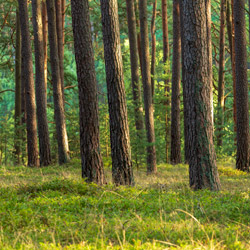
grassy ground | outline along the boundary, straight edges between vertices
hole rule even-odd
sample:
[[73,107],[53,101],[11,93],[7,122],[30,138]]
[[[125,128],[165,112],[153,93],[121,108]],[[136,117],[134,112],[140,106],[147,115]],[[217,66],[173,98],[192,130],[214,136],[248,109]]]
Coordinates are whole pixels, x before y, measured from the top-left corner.
[[[250,175],[233,169],[233,164],[229,162],[224,162],[219,165],[222,187],[222,192],[213,192],[205,190],[193,192],[188,188],[188,167],[184,165],[173,166],[169,165],[159,165],[157,177],[147,176],[145,170],[135,171],[136,187],[116,187],[110,184],[103,187],[85,184],[80,178],[80,162],[75,162],[63,167],[55,166],[39,169],[33,169],[25,167],[0,167],[0,249],[140,249],[244,249],[250,249]],[[107,178],[110,182],[110,170],[106,170]]]

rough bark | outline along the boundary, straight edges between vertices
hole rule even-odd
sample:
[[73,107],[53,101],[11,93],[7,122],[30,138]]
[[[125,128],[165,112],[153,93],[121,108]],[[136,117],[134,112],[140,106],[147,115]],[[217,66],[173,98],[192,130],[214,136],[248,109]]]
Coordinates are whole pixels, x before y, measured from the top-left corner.
[[29,29],[28,11],[27,4],[27,0],[19,0],[20,25],[21,27],[22,47],[21,51],[22,55],[22,62],[23,68],[22,66],[21,80],[25,85],[25,100],[27,120],[26,119],[27,138],[28,160],[28,166],[39,166],[38,148],[37,141],[37,129],[36,116],[35,95],[33,75],[33,69],[31,45]]
[[225,21],[226,5],[225,0],[221,0],[220,21],[220,44],[219,65],[219,72],[218,93],[218,98],[217,123],[218,129],[217,140],[217,144],[218,146],[222,146],[223,131],[224,117],[224,89],[225,85],[224,81],[225,55]]
[[234,14],[235,36],[235,49],[236,83],[236,103],[237,117],[236,121],[237,127],[237,149],[236,164],[236,168],[243,171],[249,171],[249,129],[248,90],[247,67],[247,61],[246,38],[246,33],[245,10],[245,0],[234,0]]
[[65,120],[63,99],[61,85],[60,69],[59,65],[58,48],[57,43],[56,22],[56,18],[54,2],[50,0],[46,0],[48,19],[48,31],[49,35],[50,53],[50,59],[52,76],[53,92],[54,108],[54,112],[56,127],[58,147],[58,152],[59,164],[65,163],[69,161],[69,151],[67,134]]
[[[48,44],[48,24],[47,15],[46,2],[42,1],[42,27],[43,39],[43,43],[44,61],[44,78],[45,88],[45,92],[46,98],[47,96],[47,70],[48,52],[47,48]],[[47,98],[46,99],[46,106],[47,104]]]
[[[165,66],[166,66],[169,60],[169,46],[168,29],[168,25],[167,6],[167,0],[162,0],[162,19],[163,39],[163,62]],[[168,162],[169,156],[169,138],[170,134],[169,119],[169,114],[170,98],[169,94],[170,90],[170,85],[169,87],[170,79],[168,78],[166,79],[164,79],[164,84],[166,103],[165,101],[166,106],[165,123],[165,133],[166,153],[166,162]],[[164,74],[169,74],[169,71],[168,73],[165,69]]]
[[233,85],[233,114],[234,126],[234,130],[237,134],[237,114],[236,97],[236,70],[235,47],[235,29],[234,12],[234,0],[231,0],[232,15],[232,38],[231,36],[232,42],[232,55],[231,59],[232,67]]
[[131,76],[132,88],[134,105],[135,121],[136,130],[137,130],[138,139],[141,138],[141,131],[143,128],[143,112],[141,104],[141,91],[140,87],[139,66],[139,61],[138,54],[137,41],[136,20],[134,5],[134,0],[126,0],[127,10],[128,30],[130,49]]
[[62,8],[63,4],[61,3],[65,0],[55,0],[56,16],[56,22],[57,40],[58,50],[59,66],[60,70],[61,86],[61,90],[63,98],[64,103],[65,102],[64,91],[64,50],[63,39],[64,41],[63,32],[63,17]]
[[89,5],[88,0],[79,1],[77,0],[71,0],[72,22],[73,32],[74,38],[75,56],[77,68],[77,72],[79,93],[79,104],[80,126],[80,145],[82,169],[82,177],[85,178],[89,182],[95,182],[98,184],[104,184],[104,176],[103,163],[100,151],[99,132],[98,104],[97,95],[97,88],[94,59],[94,53],[92,44],[91,29],[89,14]]
[[186,101],[188,113],[187,117],[189,124],[188,136],[190,149],[189,162],[189,170],[190,186],[195,189],[208,188],[212,190],[220,190],[220,183],[216,163],[216,157],[213,144],[213,129],[212,106],[212,64],[211,41],[211,37],[210,0],[199,0],[195,1],[189,0],[183,0],[182,6],[183,22],[183,42],[182,44],[184,52],[184,84],[187,92]]
[[187,163],[188,165],[189,159],[189,154],[190,148],[189,143],[188,132],[189,128],[188,115],[187,96],[187,90],[184,79],[185,75],[184,55],[184,33],[183,8],[183,1],[181,0],[179,0],[180,6],[180,12],[181,30],[181,54],[182,60],[181,58],[182,66],[182,79],[183,97],[183,101],[184,119],[184,143],[185,159],[185,163]]
[[16,41],[15,62],[15,118],[15,160],[17,164],[21,164],[21,133],[22,135],[21,122],[22,122],[21,117],[22,113],[21,112],[21,34],[20,25],[19,12],[20,11],[16,10]]
[[157,8],[157,0],[155,0],[155,2],[153,4],[153,10],[151,22],[151,56],[151,79],[152,95],[152,99],[154,95],[154,82],[155,66],[156,48],[156,40],[155,29],[156,31],[155,23]]
[[42,9],[41,0],[32,0],[32,15],[34,36],[35,54],[36,82],[35,80],[36,86],[36,96],[37,112],[38,132],[39,140],[39,144],[40,166],[48,166],[51,162],[51,157],[50,142],[48,126],[46,100],[47,96],[46,95],[45,83],[44,66],[43,36],[42,21],[42,15],[41,11]]
[[140,26],[141,40],[142,62],[142,77],[144,93],[144,98],[145,118],[145,122],[147,134],[147,170],[148,174],[157,172],[156,161],[155,139],[154,122],[153,108],[152,97],[152,92],[150,72],[150,67],[149,44],[148,35],[147,12],[147,0],[139,0],[140,18]]
[[128,125],[126,100],[123,73],[123,69],[121,53],[119,24],[117,0],[101,0],[101,7],[103,31],[104,53],[108,94],[110,125],[111,151],[112,159],[112,175],[114,183],[118,185],[130,185],[134,183],[133,177],[130,144],[129,130]]
[[180,23],[180,9],[179,0],[174,0],[173,3],[173,51],[172,74],[172,94],[171,117],[171,155],[170,159],[172,164],[177,164],[181,162],[181,149],[180,118],[180,84],[181,78],[180,80],[181,68],[181,46]]

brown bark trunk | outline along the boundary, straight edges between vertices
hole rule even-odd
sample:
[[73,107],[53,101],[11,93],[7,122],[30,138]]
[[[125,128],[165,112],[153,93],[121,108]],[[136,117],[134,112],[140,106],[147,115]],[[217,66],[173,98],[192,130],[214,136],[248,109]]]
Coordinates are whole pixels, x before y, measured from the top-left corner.
[[236,164],[236,168],[243,171],[249,171],[249,128],[248,89],[247,66],[246,34],[245,13],[245,0],[234,0],[234,14],[235,36],[235,58],[236,80],[236,96],[237,124],[237,149]]
[[235,53],[235,30],[234,13],[234,0],[231,0],[232,14],[232,56],[231,60],[232,66],[233,86],[233,112],[234,126],[234,130],[237,134],[237,114],[236,97],[236,70]]
[[19,0],[19,5],[20,21],[22,41],[22,65],[23,65],[22,69],[21,78],[25,85],[25,100],[27,120],[26,121],[27,136],[28,162],[28,166],[39,166],[39,162],[37,140],[37,131],[36,116],[35,95],[33,75],[32,55],[29,27],[27,1],[28,0]]
[[179,0],[174,0],[173,5],[173,52],[172,75],[172,94],[171,117],[171,164],[177,164],[181,162],[181,155],[180,122],[180,84],[181,78],[180,80],[181,68],[181,48],[180,25],[180,9]]
[[[168,29],[168,25],[167,6],[167,0],[162,0],[162,19],[163,39],[163,62],[165,66],[165,68],[168,63],[169,59],[169,48]],[[169,95],[170,89],[169,84],[170,80],[167,78],[168,79],[164,79],[165,92],[166,100],[166,105],[165,124],[165,132],[166,152],[166,162],[168,162],[169,154],[169,136],[170,132],[169,123],[169,110],[170,100]],[[164,73],[165,74],[169,74],[169,72],[165,70]]]
[[34,35],[35,55],[36,77],[36,92],[37,114],[38,129],[39,141],[40,163],[41,166],[46,166],[50,165],[51,161],[51,157],[50,142],[48,126],[46,100],[47,96],[46,95],[44,69],[43,35],[42,22],[42,15],[41,11],[42,9],[41,0],[32,0],[32,15]]
[[48,21],[49,40],[50,46],[50,58],[52,77],[53,90],[54,108],[54,112],[56,127],[58,146],[59,164],[65,163],[69,161],[69,151],[67,134],[65,121],[64,110],[64,106],[62,93],[60,71],[58,53],[57,39],[56,26],[56,18],[54,2],[50,0],[46,0],[47,7]]
[[90,22],[89,13],[89,5],[88,0],[79,1],[77,0],[71,0],[72,21],[73,33],[74,37],[75,55],[77,70],[79,94],[80,130],[80,144],[82,168],[82,177],[86,179],[89,182],[95,182],[98,184],[105,184],[102,158],[100,153],[99,130],[98,105],[97,94],[97,90],[93,48],[92,43]]
[[182,60],[181,58],[182,64],[182,78],[183,96],[184,115],[184,143],[185,159],[185,163],[187,163],[188,165],[189,159],[189,154],[190,149],[189,142],[188,134],[189,126],[188,115],[187,96],[187,90],[184,79],[185,78],[185,74],[184,55],[184,24],[183,15],[184,17],[183,10],[183,2],[184,1],[180,0],[180,12],[181,30],[181,54]]
[[188,113],[187,117],[189,122],[189,129],[188,134],[190,150],[189,161],[189,170],[190,186],[195,189],[208,188],[212,190],[216,190],[220,189],[220,183],[216,163],[216,157],[213,145],[213,129],[212,106],[212,65],[211,42],[210,25],[211,21],[210,12],[210,0],[199,0],[195,1],[189,0],[183,0],[182,6],[183,22],[183,44],[182,44],[184,52],[184,84],[187,92],[186,95],[186,102]]
[[46,2],[42,1],[42,27],[43,39],[43,43],[44,61],[44,79],[45,87],[46,103],[46,107],[47,105],[47,70],[48,52],[47,48],[48,44],[48,24],[47,15]]
[[155,28],[155,23],[157,8],[157,0],[155,0],[155,2],[153,4],[153,10],[151,22],[151,37],[152,41],[151,48],[151,79],[152,95],[152,99],[154,95],[154,82],[155,66],[156,48],[156,37],[155,32],[156,26]]
[[56,22],[57,40],[58,50],[59,66],[60,70],[61,86],[61,90],[63,98],[64,103],[65,102],[64,89],[64,52],[63,39],[64,41],[63,34],[63,23],[62,2],[65,0],[55,0],[56,16]]
[[111,149],[112,159],[112,175],[114,183],[118,185],[130,185],[134,183],[133,177],[130,144],[129,130],[128,125],[126,100],[123,76],[123,69],[121,53],[119,24],[117,0],[101,0],[101,7],[103,31],[104,52],[106,73],[106,77],[108,93],[110,124]]
[[224,116],[224,87],[225,85],[224,80],[224,76],[225,58],[224,60],[225,54],[225,19],[226,7],[225,0],[221,0],[220,21],[220,45],[219,66],[219,72],[218,93],[218,110],[217,117],[218,123],[217,121],[218,130],[217,141],[217,145],[221,147],[222,145],[223,132]]
[[143,112],[141,104],[141,91],[140,87],[139,66],[137,42],[136,20],[136,19],[134,7],[134,0],[126,0],[127,8],[128,31],[129,36],[130,50],[131,75],[132,88],[134,105],[135,123],[138,139],[141,139],[141,135],[143,127]]
[[17,9],[16,12],[16,41],[15,62],[15,160],[17,164],[21,164],[21,136],[22,132],[21,127],[21,121],[22,123],[21,117],[22,113],[21,112],[21,36],[19,11]]
[[227,28],[227,32],[229,44],[230,51],[231,61],[232,59],[232,21],[230,6],[230,0],[226,0],[226,18]]
[[147,135],[147,170],[148,174],[157,172],[156,161],[155,139],[154,122],[153,108],[152,97],[152,91],[150,75],[150,67],[149,44],[148,35],[147,12],[147,0],[139,0],[140,18],[141,45],[142,57],[142,77],[144,93],[145,120]]

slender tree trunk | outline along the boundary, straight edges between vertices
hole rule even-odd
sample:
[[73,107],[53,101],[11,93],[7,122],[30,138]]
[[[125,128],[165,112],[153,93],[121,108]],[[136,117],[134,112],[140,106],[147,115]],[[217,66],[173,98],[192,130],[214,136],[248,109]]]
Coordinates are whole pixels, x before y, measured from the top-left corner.
[[237,114],[236,97],[236,66],[235,49],[235,30],[234,13],[234,0],[231,0],[232,12],[232,47],[232,56],[231,60],[232,66],[233,86],[233,110],[234,126],[234,130],[237,134]]
[[153,108],[152,97],[152,92],[150,72],[150,67],[149,44],[148,35],[147,12],[147,0],[139,0],[140,18],[141,45],[142,57],[142,77],[144,93],[145,120],[147,135],[147,140],[148,144],[147,149],[147,170],[148,174],[157,172],[156,161],[155,139],[154,122]]
[[126,100],[123,76],[123,69],[121,53],[119,24],[117,0],[101,0],[101,7],[103,31],[104,52],[106,73],[106,77],[108,93],[110,124],[111,150],[112,158],[112,174],[114,183],[118,185],[130,185],[134,183],[133,177],[130,144],[129,130],[128,125]]
[[25,83],[26,113],[27,117],[26,124],[27,131],[28,159],[28,166],[39,166],[38,148],[37,141],[37,129],[36,116],[35,95],[33,73],[32,56],[30,36],[29,30],[28,11],[27,4],[27,0],[19,0],[19,5],[20,21],[22,41],[22,71],[21,76],[22,74],[21,80]]
[[64,50],[63,39],[64,41],[63,32],[64,32],[63,29],[64,24],[62,17],[63,19],[62,6],[63,4],[61,3],[65,0],[55,0],[56,16],[56,24],[57,38],[58,50],[59,64],[60,70],[61,84],[61,88],[62,92],[63,100],[65,103],[64,90]]
[[50,142],[48,126],[46,100],[47,96],[46,95],[44,69],[43,35],[42,22],[42,12],[41,14],[42,9],[41,0],[32,0],[32,12],[34,36],[35,53],[36,79],[36,93],[37,113],[38,129],[39,141],[40,163],[41,166],[48,166],[51,162],[51,157]]
[[181,71],[181,46],[180,23],[180,9],[179,0],[174,0],[173,5],[173,52],[172,75],[172,94],[171,117],[171,163],[176,164],[181,163],[181,150],[180,119],[180,81],[181,81],[180,77]]
[[43,43],[44,61],[44,79],[45,87],[46,103],[46,107],[47,105],[47,66],[48,52],[47,48],[48,44],[48,24],[47,15],[46,2],[42,1],[42,27],[43,39]]
[[220,45],[219,66],[219,72],[218,93],[218,112],[217,116],[218,122],[218,129],[217,144],[218,146],[222,146],[223,131],[224,117],[224,88],[225,84],[224,82],[224,78],[225,58],[224,60],[225,54],[225,19],[226,7],[225,0],[221,0],[220,22]]
[[235,40],[235,55],[236,77],[236,93],[237,127],[237,147],[236,168],[243,171],[249,171],[249,128],[248,89],[247,66],[246,34],[245,13],[245,0],[234,0],[234,10]]
[[102,158],[100,153],[99,130],[98,105],[97,94],[97,90],[93,48],[92,43],[91,30],[89,14],[89,5],[88,0],[79,1],[77,0],[71,0],[72,22],[74,39],[76,66],[77,64],[77,70],[79,93],[80,128],[80,136],[82,168],[82,177],[86,179],[89,182],[95,182],[99,184],[104,184],[104,174]]
[[[162,0],[162,19],[163,39],[163,62],[165,66],[165,68],[169,60],[169,48],[168,29],[168,25],[167,6],[167,0]],[[169,112],[168,112],[170,104],[169,92],[170,92],[169,82],[170,82],[169,78],[167,76],[167,79],[164,79],[165,92],[166,100],[166,105],[165,124],[165,131],[166,151],[166,162],[168,162],[169,154],[169,136],[170,132],[169,123]],[[169,74],[169,71],[168,73],[165,69],[164,74]]]
[[154,95],[154,84],[155,66],[156,48],[156,37],[155,32],[156,26],[155,28],[155,23],[157,8],[157,0],[155,0],[155,2],[153,4],[153,10],[151,22],[151,37],[152,41],[151,52],[151,79],[152,95],[152,99]]
[[227,32],[229,44],[230,52],[231,60],[232,62],[232,18],[230,8],[230,0],[226,0],[226,18],[227,28]]
[[56,26],[56,19],[54,1],[46,0],[47,7],[48,21],[49,40],[50,46],[50,59],[52,76],[53,90],[54,108],[54,112],[56,127],[58,146],[59,164],[63,164],[69,161],[69,153],[68,140],[65,121],[64,110],[64,106],[62,93],[61,82],[59,62],[58,53],[57,39]]
[[141,104],[141,92],[140,85],[139,70],[139,66],[137,42],[136,20],[136,19],[134,7],[134,0],[126,0],[127,8],[128,31],[129,35],[130,51],[131,75],[132,88],[134,105],[135,120],[135,124],[138,135],[138,138],[141,138],[141,131],[143,128],[143,112]]
[[183,20],[182,28],[183,36],[184,64],[184,83],[187,93],[186,102],[188,113],[189,129],[188,134],[190,150],[189,161],[189,168],[190,186],[195,189],[208,188],[212,190],[216,190],[220,189],[220,183],[216,163],[216,157],[213,145],[213,129],[212,106],[212,61],[210,24],[211,26],[210,8],[211,4],[209,0],[198,0],[194,2],[193,0],[183,0],[182,7]]
[[15,160],[17,164],[21,164],[21,136],[22,132],[21,127],[21,114],[22,116],[21,109],[21,36],[19,11],[17,8],[16,13],[16,41],[15,62],[15,156]]
[[182,78],[183,96],[184,122],[184,143],[185,159],[185,163],[189,164],[189,158],[190,152],[189,154],[190,149],[189,142],[188,134],[189,128],[188,114],[187,97],[187,88],[185,84],[184,77],[185,79],[185,74],[184,55],[184,24],[183,15],[184,17],[183,10],[183,0],[179,0],[180,8],[180,12],[181,30],[181,54],[182,60],[181,58],[182,64]]

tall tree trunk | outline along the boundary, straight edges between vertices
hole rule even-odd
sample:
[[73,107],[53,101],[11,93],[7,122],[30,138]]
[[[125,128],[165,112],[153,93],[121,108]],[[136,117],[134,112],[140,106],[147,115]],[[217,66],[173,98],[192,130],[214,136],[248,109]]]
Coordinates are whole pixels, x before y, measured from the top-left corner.
[[63,164],[69,161],[69,153],[68,140],[65,121],[64,110],[63,98],[62,93],[61,82],[59,62],[58,53],[57,39],[56,26],[56,18],[54,1],[46,0],[47,7],[48,21],[49,40],[50,46],[50,59],[52,76],[53,90],[54,108],[54,112],[56,127],[58,146],[59,164]]
[[[167,0],[162,0],[162,19],[163,39],[163,62],[165,66],[165,68],[169,60],[169,48],[168,29],[168,25],[167,6]],[[169,125],[169,111],[168,113],[170,102],[169,94],[170,90],[169,83],[170,82],[169,78],[165,79],[164,80],[164,84],[166,100],[166,105],[165,124],[165,132],[166,152],[166,162],[168,162],[169,154],[169,136],[170,132]],[[169,72],[165,72],[167,71],[165,69],[164,74],[169,74]]]
[[180,23],[180,9],[179,0],[174,0],[173,5],[173,51],[172,74],[172,94],[171,117],[171,163],[176,164],[181,162],[181,139],[180,130],[180,84],[181,78],[180,80],[181,68],[181,46]]
[[218,129],[217,144],[218,146],[222,146],[223,131],[224,117],[224,87],[225,85],[224,80],[224,76],[225,58],[224,60],[225,54],[225,19],[226,7],[225,0],[221,0],[220,22],[220,45],[219,66],[219,72],[218,93],[218,112],[217,116],[218,122]]
[[21,136],[22,132],[21,127],[21,121],[22,123],[21,117],[22,113],[21,112],[21,35],[19,13],[18,8],[16,11],[16,41],[15,62],[15,160],[17,164],[21,164]]
[[236,67],[235,42],[235,29],[234,12],[234,0],[231,0],[232,14],[232,55],[231,59],[232,67],[233,85],[233,110],[234,126],[234,130],[237,134],[237,117],[236,94]]
[[232,20],[231,20],[232,18],[230,8],[230,0],[226,0],[226,18],[227,28],[227,32],[229,44],[230,51],[231,61],[232,59]]
[[64,30],[63,29],[64,24],[62,17],[63,19],[62,6],[62,2],[65,0],[55,0],[56,16],[56,23],[57,39],[58,51],[59,63],[61,82],[61,88],[63,99],[64,103],[65,102],[64,91],[64,48],[63,41],[64,39],[63,34]]
[[79,93],[80,130],[80,135],[82,170],[82,177],[86,179],[89,182],[95,182],[99,184],[104,184],[104,172],[102,158],[100,153],[99,130],[98,105],[97,94],[97,88],[94,59],[94,53],[92,43],[90,18],[89,17],[89,5],[88,0],[79,1],[77,0],[71,0],[72,22],[74,39],[76,66],[77,64],[77,70]]
[[187,98],[187,88],[185,84],[184,77],[185,79],[185,74],[184,55],[184,24],[183,15],[184,17],[183,10],[183,0],[179,0],[180,7],[180,11],[181,31],[181,54],[182,60],[181,58],[182,64],[182,80],[183,94],[183,98],[184,122],[184,143],[185,159],[185,163],[189,163],[190,148],[189,143],[188,133],[189,129],[188,113]]
[[19,0],[19,6],[20,20],[22,43],[22,63],[23,67],[22,68],[21,79],[25,84],[25,99],[27,120],[26,120],[28,157],[28,166],[39,166],[38,148],[37,141],[37,129],[36,116],[35,95],[33,73],[32,56],[30,36],[29,30],[28,11],[27,4],[27,0]]
[[236,77],[236,93],[237,127],[237,147],[236,168],[243,171],[249,171],[249,128],[248,89],[247,66],[246,34],[245,13],[245,0],[234,0],[234,10],[235,40],[235,55]]
[[157,0],[155,0],[155,2],[153,4],[153,10],[151,22],[151,37],[152,41],[151,52],[151,79],[152,95],[152,99],[154,95],[154,84],[155,66],[156,48],[156,37],[155,32],[156,26],[155,28],[155,23],[157,8]]
[[149,44],[148,35],[147,12],[147,0],[139,0],[140,18],[141,45],[142,57],[142,77],[144,93],[145,120],[147,135],[147,170],[148,174],[157,172],[156,161],[155,136],[154,125],[154,121],[152,97],[152,92],[150,72],[150,67]]
[[134,0],[126,0],[127,10],[128,29],[130,48],[130,55],[131,71],[131,75],[132,89],[134,106],[135,124],[137,136],[136,151],[136,163],[138,163],[138,158],[140,157],[139,150],[141,147],[140,142],[141,144],[143,129],[143,110],[141,101],[141,92],[140,85],[138,52],[137,41],[136,20],[134,4]]
[[32,0],[32,11],[33,25],[34,35],[35,55],[36,77],[36,93],[37,113],[38,129],[39,141],[40,163],[41,166],[48,166],[51,162],[51,157],[50,142],[48,126],[46,100],[47,96],[46,95],[44,69],[43,35],[42,22],[42,12],[41,14],[42,9],[41,0]]
[[101,0],[101,7],[103,31],[104,52],[106,73],[106,77],[108,93],[110,124],[111,149],[112,159],[112,174],[114,183],[118,185],[130,185],[134,183],[133,177],[130,144],[129,130],[128,125],[126,100],[123,73],[123,69],[121,53],[119,24],[117,0]]
[[134,7],[134,0],[126,0],[127,8],[128,31],[129,35],[130,51],[131,75],[132,88],[134,105],[135,117],[135,123],[136,129],[139,133],[138,135],[140,139],[140,136],[141,132],[140,132],[143,128],[143,113],[141,103],[141,91],[140,87],[139,66],[137,42],[136,20],[136,19]]
[[[42,1],[42,27],[43,39],[43,43],[44,61],[44,78],[45,88],[45,92],[46,98],[47,96],[47,66],[48,52],[47,48],[48,44],[48,24],[47,15],[46,2]],[[46,107],[47,105],[47,98],[46,99]]]
[[211,27],[210,6],[210,0],[198,0],[194,2],[193,0],[183,0],[182,6],[183,22],[182,26],[183,38],[182,48],[184,51],[184,83],[187,93],[186,103],[188,111],[189,130],[188,133],[190,149],[189,162],[189,170],[190,186],[195,189],[208,188],[212,190],[216,190],[220,189],[220,183],[216,163],[216,157],[213,144],[213,129],[212,106],[212,65],[211,42],[211,35],[210,31]]

